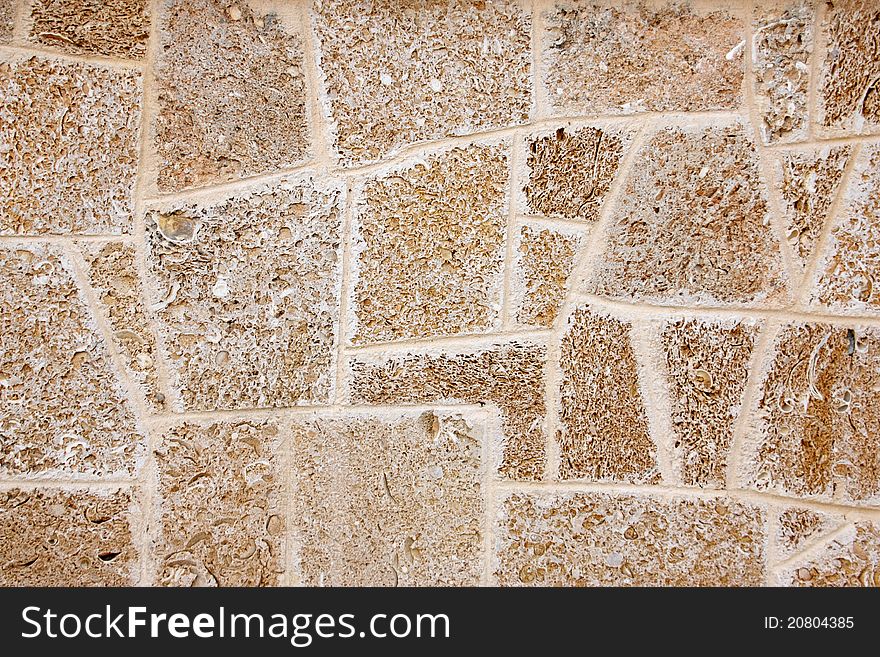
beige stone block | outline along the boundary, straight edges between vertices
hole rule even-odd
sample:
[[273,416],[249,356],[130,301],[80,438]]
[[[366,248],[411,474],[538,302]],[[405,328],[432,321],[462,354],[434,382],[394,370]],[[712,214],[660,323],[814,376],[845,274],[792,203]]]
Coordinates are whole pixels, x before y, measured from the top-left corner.
[[507,144],[477,144],[435,153],[416,163],[409,163],[369,178],[360,189],[356,209],[353,241],[354,269],[353,316],[350,324],[353,342],[358,344],[488,331],[499,322],[507,218],[508,164]]
[[725,498],[652,498],[633,495],[577,492],[555,494],[548,493],[511,493],[503,500],[496,525],[498,534],[495,575],[501,586],[758,586],[763,584],[764,574],[765,512],[757,507]]
[[27,246],[5,243],[0,251],[0,288],[3,292],[3,311],[0,315],[0,472],[6,475],[50,476],[126,476],[134,474],[143,456],[144,440],[112,364],[105,341],[76,284],[69,260],[53,247],[32,244]]
[[531,110],[531,18],[523,3],[516,0],[466,0],[397,2],[393,0],[322,0],[316,3],[311,20],[320,46],[320,63],[337,150],[343,164],[355,164],[378,160],[412,143],[520,124],[528,120]]
[[147,238],[152,306],[157,315],[183,409],[200,410],[288,406],[329,402],[338,319],[343,191],[335,181],[305,175],[247,190],[240,190],[221,200],[204,199],[156,206],[147,217]]
[[512,342],[439,353],[411,352],[403,356],[354,359],[351,364],[350,398],[353,403],[378,404],[461,403],[492,404],[500,413],[500,454],[495,456],[499,474],[504,478],[534,480],[542,478],[545,469],[544,396],[544,371],[547,349],[540,345]]
[[843,524],[843,518],[838,515],[800,507],[790,507],[778,513],[775,523],[775,546],[778,557],[782,559],[789,558],[816,541],[823,535],[835,529]]
[[779,583],[783,585],[803,587],[880,587],[880,527],[869,521],[861,521],[850,527],[826,544],[821,552],[781,572],[778,577]]
[[139,124],[142,80],[139,72],[103,68],[81,63],[63,63],[35,57],[13,56],[0,61],[0,97],[4,98],[0,112],[0,143],[3,149],[0,170],[0,234],[127,233],[131,228],[133,193],[138,164],[137,136]]
[[160,191],[171,191],[268,173],[298,164],[307,157],[309,146],[303,47],[294,7],[272,0],[252,9],[250,3],[225,0],[167,0],[160,9],[160,47],[156,70],[158,109],[153,130],[157,160],[157,182]]
[[29,38],[31,42],[70,53],[137,59],[144,58],[150,30],[149,0],[33,0],[30,17]]
[[729,2],[702,6],[689,2],[640,3],[624,0],[581,1],[565,0],[553,4],[544,14],[545,32],[541,40],[545,88],[550,102],[558,113],[599,114],[627,114],[644,111],[698,111],[735,109],[740,105],[743,74],[744,20],[739,11],[727,9]]
[[459,414],[438,411],[407,417],[352,416],[293,422],[291,432],[295,489],[293,511],[298,527],[301,576],[305,585],[356,586],[473,586],[479,583],[483,567],[482,425]]
[[282,484],[279,460],[281,435],[273,422],[225,421],[208,425],[182,424],[164,431],[157,451],[159,534],[155,541],[156,584],[164,586],[273,586],[279,584],[284,567],[284,545],[285,521],[282,509]]
[[17,0],[0,0],[0,43],[9,43],[12,39],[16,16],[16,10]]
[[0,585],[7,587],[33,586],[42,587],[50,586],[83,587],[131,586],[138,582],[139,558],[132,534],[131,521],[131,494],[126,490],[56,490],[41,488],[25,490],[14,488],[0,492],[0,571]]

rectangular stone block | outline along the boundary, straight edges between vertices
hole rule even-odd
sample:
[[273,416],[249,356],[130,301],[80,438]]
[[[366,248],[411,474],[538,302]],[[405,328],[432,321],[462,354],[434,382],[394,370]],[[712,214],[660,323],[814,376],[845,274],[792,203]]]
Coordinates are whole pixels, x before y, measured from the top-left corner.
[[17,0],[0,0],[0,44],[9,43],[12,39],[16,16],[16,10]]

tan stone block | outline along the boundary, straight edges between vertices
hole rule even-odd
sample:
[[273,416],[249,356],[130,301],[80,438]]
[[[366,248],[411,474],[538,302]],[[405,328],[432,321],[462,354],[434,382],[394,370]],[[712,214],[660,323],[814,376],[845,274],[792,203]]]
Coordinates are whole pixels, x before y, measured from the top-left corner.
[[284,567],[283,558],[285,522],[281,507],[281,471],[278,459],[281,437],[274,422],[227,421],[204,426],[188,423],[165,430],[156,455],[158,465],[160,532],[154,547],[157,563],[156,584],[165,586],[276,586]]
[[352,360],[351,402],[370,404],[449,403],[495,404],[500,413],[501,451],[498,472],[505,478],[534,480],[543,477],[545,465],[545,437],[543,426],[545,412],[544,391],[544,369],[547,349],[543,346],[512,342],[437,354],[413,352],[401,357],[386,357]]
[[356,586],[477,586],[482,572],[483,520],[484,507],[481,488],[482,427],[458,413],[428,412],[418,416],[389,419],[368,416],[296,421],[291,427],[295,490],[293,511],[299,530],[301,574],[305,585]]
[[662,330],[661,338],[671,396],[675,467],[684,485],[724,488],[728,456],[736,421],[739,416],[757,330],[756,323],[737,320],[681,320],[666,322]]
[[415,164],[406,164],[373,177],[364,182],[356,208],[353,251],[355,258],[352,340],[357,344],[487,331],[498,323],[503,277],[504,242],[507,218],[508,157],[506,144],[498,145],[475,145],[438,152]]
[[632,324],[607,315],[588,306],[582,306],[573,313],[562,341],[559,366],[562,375],[560,420],[561,428],[556,432],[560,450],[559,476],[564,479],[586,479],[594,481],[622,481],[634,483],[660,483],[656,459],[656,448],[651,438],[639,380],[639,367],[631,342]]
[[526,122],[531,112],[531,16],[517,0],[450,0],[446,2],[424,0],[402,3],[391,0],[323,0],[316,3],[312,22],[320,47],[320,64],[327,93],[328,112],[333,123],[337,150],[344,165],[378,160],[406,145],[451,135],[466,134]]
[[139,72],[108,69],[81,63],[66,63],[16,56],[0,63],[0,97],[4,98],[0,116],[0,141],[3,145],[3,165],[0,169],[0,234],[94,233],[128,233],[131,227],[134,186],[138,163],[137,137],[139,124],[142,80]]
[[495,575],[500,585],[567,586],[757,586],[763,584],[764,573],[765,513],[759,508],[728,499],[651,498],[631,495],[578,492],[555,494],[549,493],[513,493],[504,498],[497,522],[498,540]]
[[775,525],[775,543],[778,556],[783,559],[790,557],[800,551],[823,534],[828,532],[843,524],[844,520],[841,516],[799,507],[790,507],[778,514]]
[[0,491],[0,571],[0,586],[130,586],[137,583],[139,558],[131,532],[131,494],[124,490],[66,490],[36,489],[26,490],[14,489]]
[[224,200],[182,202],[157,207],[147,219],[148,263],[152,298],[183,408],[204,410],[328,403],[330,395],[338,317],[343,191],[335,181],[302,176],[248,190],[237,191]]
[[31,6],[29,38],[33,43],[59,49],[69,53],[140,59],[144,57],[150,29],[149,0],[35,0]]
[[70,263],[53,247],[34,244],[30,246],[6,244],[0,251],[0,289],[4,290],[3,311],[0,315],[0,472],[10,475],[48,476],[69,475],[102,476],[126,476],[134,473],[143,455],[144,441],[111,362],[107,347],[73,277]]
[[875,505],[880,504],[880,416],[876,413],[880,405],[880,332],[875,328],[853,329],[822,324],[794,324],[784,328],[776,338],[773,355],[764,367],[754,431],[757,447],[753,462],[749,464],[749,484],[754,488],[802,497]]
[[654,133],[636,155],[624,185],[618,207],[610,220],[603,259],[598,265],[591,284],[597,294],[623,299],[672,304],[736,304],[777,303],[785,293],[782,259],[770,227],[765,187],[759,175],[757,154],[748,133],[740,123],[666,127]]
[[9,43],[12,39],[15,23],[15,19],[17,0],[0,0],[0,43]]
[[160,12],[160,51],[156,68],[159,107],[153,130],[158,161],[158,190],[171,191],[267,173],[299,164],[306,158],[309,148],[302,41],[293,7],[277,2],[261,3],[258,11],[246,3],[227,0],[168,0]]
[[781,572],[778,579],[782,585],[804,587],[880,587],[880,527],[870,521],[862,521],[849,528],[829,542],[819,554]]
[[726,10],[727,3],[698,8],[694,3],[662,2],[650,4],[616,0],[588,1],[566,0],[554,4],[543,16],[546,29],[542,42],[546,92],[552,104],[559,113],[599,114],[626,114],[643,111],[695,111],[735,109],[740,105],[743,75],[744,23],[737,10]]

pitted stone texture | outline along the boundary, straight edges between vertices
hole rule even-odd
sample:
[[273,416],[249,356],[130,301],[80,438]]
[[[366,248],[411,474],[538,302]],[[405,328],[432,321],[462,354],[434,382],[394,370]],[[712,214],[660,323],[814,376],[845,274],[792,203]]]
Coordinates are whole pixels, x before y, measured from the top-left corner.
[[862,148],[854,169],[850,174],[845,193],[844,205],[839,211],[818,268],[819,273],[815,288],[812,293],[812,300],[839,312],[861,311],[875,314],[880,312],[880,146],[865,144]]
[[3,311],[0,315],[0,472],[10,475],[51,475],[124,476],[133,474],[142,454],[144,442],[112,366],[106,344],[77,287],[67,260],[51,247],[34,245],[26,247],[6,244],[0,251],[0,288],[3,292]]
[[81,63],[54,62],[35,57],[0,62],[0,145],[0,233],[29,234],[73,233],[128,233],[131,227],[134,187],[138,161],[137,136],[140,117],[141,76],[138,72],[108,69]]
[[328,402],[338,310],[338,280],[341,240],[342,192],[334,183],[303,177],[239,193],[213,205],[183,204],[152,213],[147,222],[148,256],[154,304],[184,409],[204,410],[320,404]]
[[593,481],[621,481],[633,483],[660,483],[656,460],[656,448],[651,438],[639,381],[638,365],[631,342],[632,324],[609,316],[586,306],[577,309],[569,321],[569,327],[562,341],[559,367],[562,373],[560,419],[562,427],[557,433],[560,450],[559,476],[564,479],[587,479]]
[[12,38],[15,21],[15,16],[17,0],[0,0],[0,43],[9,43]]
[[553,325],[565,296],[569,277],[574,267],[576,255],[584,240],[581,235],[549,229],[542,229],[522,226],[518,242],[517,267],[517,288],[515,292],[517,299],[516,321],[522,325],[549,327]]
[[617,173],[622,157],[632,141],[633,131],[605,128],[585,127],[568,132],[562,127],[549,135],[534,137],[528,142],[529,154],[527,159],[528,181],[524,189],[527,211],[531,214],[559,217],[593,223],[597,220],[610,187]]
[[836,131],[857,132],[877,128],[880,122],[880,8],[874,0],[835,0],[825,12],[825,19],[821,27],[826,52],[818,98],[819,124]]
[[500,409],[503,436],[503,450],[499,471],[504,478],[534,480],[541,479],[545,466],[545,440],[542,426],[545,414],[544,387],[545,346],[509,343],[485,348],[437,355],[417,353],[377,362],[355,360],[352,364],[351,398],[354,403],[377,404],[438,403],[492,403]]
[[661,337],[671,396],[675,452],[675,468],[684,485],[724,488],[728,454],[733,434],[735,421],[739,415],[757,329],[755,324],[738,321],[682,320],[667,323],[662,330]]
[[868,521],[858,523],[828,543],[820,554],[780,573],[779,580],[782,585],[805,587],[880,587],[880,526]]
[[597,493],[537,494],[514,493],[504,499],[497,525],[499,540],[495,575],[500,585],[565,586],[758,586],[763,584],[764,571],[765,515],[761,509],[732,500],[718,499],[655,498]]
[[726,9],[715,8],[704,11],[683,3],[662,2],[654,6],[628,1],[593,1],[562,0],[543,15],[548,30],[543,39],[543,56],[547,73],[544,81],[550,101],[559,112],[591,114],[626,114],[643,111],[696,111],[734,109],[740,105],[743,74],[743,47],[738,45],[745,37],[743,20]]
[[355,272],[353,341],[357,344],[487,331],[497,323],[500,307],[507,201],[508,159],[505,145],[473,145],[436,154],[421,163],[367,180],[357,205],[354,245]]
[[280,498],[281,485],[278,458],[280,438],[277,426],[268,422],[230,421],[203,426],[184,424],[165,431],[156,454],[158,466],[161,536],[154,547],[158,561],[156,583],[165,586],[276,586],[283,570],[282,539],[285,530]]
[[480,0],[418,0],[402,3],[392,0],[323,0],[317,3],[313,21],[321,51],[321,66],[328,95],[329,111],[335,127],[336,148],[344,165],[378,160],[409,143],[524,123],[529,117],[531,106],[531,18],[519,2],[507,0],[488,2]]
[[138,555],[133,543],[130,524],[131,497],[129,491],[54,491],[46,489],[0,491],[0,566],[0,586],[56,586],[75,587],[98,586],[130,586],[136,584]]
[[78,245],[87,266],[89,282],[101,306],[100,310],[109,324],[117,350],[126,361],[128,375],[137,382],[150,409],[158,412],[165,408],[165,397],[160,388],[158,376],[159,354],[155,336],[150,328],[152,323],[147,313],[145,292],[137,269],[135,249],[129,245],[116,242],[98,243],[81,241]]
[[158,156],[158,190],[171,191],[266,173],[297,165],[307,156],[308,144],[302,42],[299,33],[287,25],[296,21],[283,14],[287,9],[276,0],[259,5],[268,12],[252,10],[246,2],[226,0],[166,0],[160,14],[161,47],[156,70],[159,108],[154,127],[155,145]]
[[459,414],[425,413],[417,417],[389,420],[370,417],[354,417],[296,422],[291,427],[295,488],[293,512],[298,521],[302,578],[305,585],[356,586],[475,586],[479,583],[482,566],[483,505],[481,491],[481,430]]
[[777,552],[780,558],[785,559],[793,555],[804,548],[822,534],[832,530],[841,525],[843,520],[840,516],[832,515],[823,512],[797,507],[791,507],[779,513],[776,522],[776,533],[775,540]]
[[730,125],[661,129],[641,148],[632,164],[617,209],[610,222],[604,259],[594,276],[593,285],[598,294],[615,298],[676,304],[743,304],[774,302],[784,293],[783,270],[779,247],[769,226],[768,209],[754,146],[740,123]]
[[753,59],[755,102],[760,119],[760,131],[764,143],[791,142],[807,138],[810,68],[813,45],[812,25],[813,19],[813,9],[809,0],[796,0],[779,7],[758,6],[753,21],[754,43],[752,53]]
[[782,200],[782,210],[787,239],[800,265],[805,265],[812,254],[817,241],[827,220],[829,210],[836,196],[847,162],[852,150],[851,146],[839,146],[803,151],[790,151],[782,153],[780,157],[781,176],[778,182]]
[[876,505],[880,504],[880,334],[877,328],[852,329],[821,324],[798,324],[785,327],[776,338],[774,355],[766,368],[759,400],[756,426],[757,450],[754,463],[750,464],[750,482],[753,487],[801,497]]
[[150,28],[149,0],[34,0],[31,6],[30,40],[39,45],[57,48],[69,53],[140,59],[145,55]]

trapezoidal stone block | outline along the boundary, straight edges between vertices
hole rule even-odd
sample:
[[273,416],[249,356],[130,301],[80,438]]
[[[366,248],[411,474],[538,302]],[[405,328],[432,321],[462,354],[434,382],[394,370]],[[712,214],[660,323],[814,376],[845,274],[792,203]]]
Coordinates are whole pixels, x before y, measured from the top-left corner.
[[125,477],[134,475],[144,455],[144,439],[114,368],[107,345],[76,283],[71,262],[54,247],[32,243],[17,245],[5,243],[0,251],[0,288],[4,293],[3,311],[0,315],[0,472],[7,476],[50,477]]
[[777,580],[780,585],[803,587],[880,587],[880,526],[870,521],[861,521],[850,527],[827,543],[821,551],[812,558],[807,558],[785,569],[778,574]]
[[156,206],[147,219],[147,263],[150,274],[151,297],[183,410],[209,410],[327,403],[330,396],[338,318],[343,190],[335,181],[305,175],[233,193],[223,200],[185,201]]
[[14,54],[0,62],[0,137],[2,164],[0,168],[0,234],[34,235],[76,233],[127,233],[131,230],[134,185],[138,166],[138,135],[143,78],[139,72],[100,67],[78,62],[63,62]]
[[58,490],[39,488],[25,490],[14,488],[0,492],[0,563],[0,585],[5,587],[42,586],[86,587],[131,586],[138,583],[139,556],[133,540],[131,522],[131,493],[127,490]]
[[225,421],[207,425],[185,423],[165,430],[157,449],[159,534],[153,546],[156,572],[155,583],[164,586],[273,586],[279,584],[284,567],[284,546],[285,522],[282,507],[282,483],[279,456],[282,437],[274,422]]
[[355,209],[353,244],[353,300],[350,327],[351,341],[358,344],[490,331],[500,319],[508,196],[508,143],[488,145],[476,144],[434,153],[425,159],[399,166],[367,179],[359,189]]
[[637,152],[625,180],[617,208],[609,220],[603,256],[597,264],[590,285],[597,294],[619,299],[677,305],[735,305],[778,304],[786,295],[783,263],[779,247],[770,227],[766,190],[759,174],[758,157],[749,134],[740,122],[671,126],[658,129]]
[[291,423],[294,495],[293,512],[297,520],[300,566],[303,583],[310,586],[476,586],[480,581],[483,565],[482,426],[460,414],[440,411],[405,417],[354,416],[298,421]]
[[499,436],[493,436],[493,444],[500,443],[500,454],[494,454],[492,467],[505,479],[540,480],[544,473],[546,459],[543,423],[545,414],[544,389],[544,371],[547,351],[544,345],[510,342],[435,353],[424,350],[413,351],[401,356],[384,355],[351,359],[350,399],[353,403],[394,405],[401,404],[450,403],[493,404],[500,413]]
[[494,574],[500,586],[761,586],[765,580],[765,512],[757,507],[726,498],[704,498],[657,497],[583,492],[557,493],[509,493],[501,502],[496,523],[497,537]]
[[320,47],[320,65],[326,91],[325,104],[333,125],[336,149],[343,165],[358,164],[378,160],[409,144],[523,123],[529,119],[531,108],[531,16],[518,0],[451,0],[445,3],[429,0],[401,3],[390,0],[367,2],[360,0],[323,0],[315,4],[312,22]]
[[166,0],[159,11],[160,47],[155,69],[158,107],[152,131],[156,156],[158,191],[168,192],[272,172],[299,164],[308,156],[309,146],[303,47],[294,8],[276,1],[259,4],[259,11],[247,3],[224,0]]
[[844,520],[842,516],[806,508],[793,506],[780,511],[777,515],[773,524],[774,528],[774,539],[776,555],[781,560],[788,559],[817,541],[821,539],[822,535],[834,530],[843,525]]
[[543,13],[545,31],[541,38],[544,84],[549,101],[557,113],[594,115],[607,114],[627,114],[644,111],[681,111],[734,110],[740,106],[743,75],[744,19],[739,9],[728,9],[726,4],[701,8],[690,2],[639,3],[632,1],[590,1],[566,0],[554,4]]

